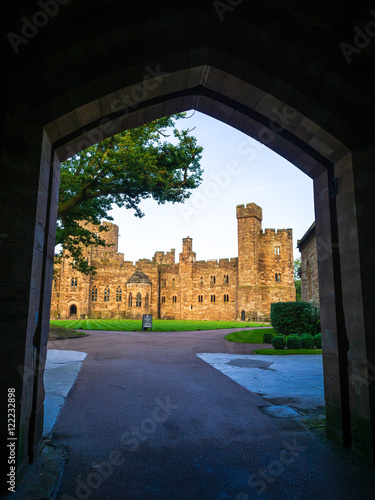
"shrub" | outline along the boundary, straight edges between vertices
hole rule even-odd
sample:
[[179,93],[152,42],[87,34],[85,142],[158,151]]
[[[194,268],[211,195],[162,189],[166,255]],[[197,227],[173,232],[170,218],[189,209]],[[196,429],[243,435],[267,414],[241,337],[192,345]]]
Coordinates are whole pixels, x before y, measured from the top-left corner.
[[279,302],[271,304],[271,324],[277,334],[287,334],[290,332],[294,332],[297,334],[305,333],[316,334],[320,332],[320,324],[319,311],[317,307],[310,303],[300,302]]
[[307,334],[305,333],[300,336],[300,337],[303,349],[313,349],[315,345],[314,338],[311,334]]
[[285,349],[286,343],[285,337],[281,335],[278,335],[273,337],[271,342],[274,349]]
[[300,349],[301,347],[301,338],[297,335],[289,335],[287,338],[287,349]]
[[316,348],[321,349],[322,347],[321,336],[320,332],[319,334],[314,335],[314,340]]
[[263,343],[271,344],[269,343],[271,343],[274,336],[274,334],[272,333],[265,333],[263,337]]

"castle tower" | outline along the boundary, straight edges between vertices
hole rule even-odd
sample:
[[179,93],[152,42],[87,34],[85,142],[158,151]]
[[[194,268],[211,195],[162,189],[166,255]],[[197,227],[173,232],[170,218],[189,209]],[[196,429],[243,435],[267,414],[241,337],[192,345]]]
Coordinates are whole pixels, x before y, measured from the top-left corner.
[[259,239],[261,231],[262,217],[262,209],[254,203],[250,203],[246,205],[238,205],[236,209],[237,213],[238,229],[238,284],[241,286],[255,285],[257,282]]
[[254,203],[250,203],[246,205],[238,205],[236,209],[238,225],[238,282],[237,305],[237,319],[241,320],[257,317],[261,298],[258,283],[259,242],[262,231],[262,209]]
[[179,254],[179,273],[182,285],[181,292],[181,319],[188,319],[192,317],[195,311],[193,310],[195,303],[193,300],[193,270],[196,259],[196,253],[192,249],[192,238],[188,237],[183,239],[183,248],[182,253]]

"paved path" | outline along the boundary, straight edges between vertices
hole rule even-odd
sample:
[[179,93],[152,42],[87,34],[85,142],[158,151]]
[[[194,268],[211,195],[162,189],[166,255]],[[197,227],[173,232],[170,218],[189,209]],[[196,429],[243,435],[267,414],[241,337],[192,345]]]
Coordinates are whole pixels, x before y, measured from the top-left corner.
[[76,499],[126,500],[130,499],[191,500],[226,499],[247,500],[259,497],[263,499],[373,499],[374,488],[351,465],[330,452],[293,419],[272,417],[260,409],[272,405],[243,387],[199,358],[195,353],[222,353],[247,354],[255,347],[223,341],[224,332],[203,332],[148,333],[90,332],[90,337],[49,343],[49,347],[88,352],[73,389],[67,398],[54,431],[54,443],[70,448],[70,456],[55,499],[67,500]]

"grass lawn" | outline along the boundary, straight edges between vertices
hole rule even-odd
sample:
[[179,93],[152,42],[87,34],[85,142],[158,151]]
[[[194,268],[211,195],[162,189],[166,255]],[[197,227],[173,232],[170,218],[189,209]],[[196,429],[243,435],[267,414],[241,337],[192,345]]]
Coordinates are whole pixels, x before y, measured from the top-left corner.
[[279,350],[271,348],[272,349],[261,349],[255,350],[251,353],[253,354],[268,355],[280,355],[311,354],[322,354],[322,349],[283,349],[285,350],[279,349]]
[[261,328],[254,330],[244,330],[230,333],[224,337],[229,341],[241,343],[263,343],[263,337],[265,333],[272,333],[274,332],[273,328]]
[[[153,320],[153,331],[185,331],[208,330],[249,327],[268,326],[261,323],[231,322],[225,321],[199,321],[177,320],[156,320]],[[101,319],[89,319],[85,320],[57,320],[51,321],[51,325],[66,327],[72,329],[96,330],[113,331],[141,331],[142,325],[142,320]]]
[[59,340],[63,339],[72,338],[83,337],[87,335],[85,332],[78,330],[67,328],[62,326],[50,325],[49,334],[49,340]]

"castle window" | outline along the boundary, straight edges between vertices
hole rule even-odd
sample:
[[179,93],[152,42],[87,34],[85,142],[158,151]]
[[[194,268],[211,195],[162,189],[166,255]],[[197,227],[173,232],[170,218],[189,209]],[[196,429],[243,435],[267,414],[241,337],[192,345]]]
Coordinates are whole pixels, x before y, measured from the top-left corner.
[[280,255],[280,246],[278,246],[277,249],[277,254]]
[[118,288],[117,286],[116,297],[116,302],[121,302],[122,300],[122,290],[120,286]]
[[173,303],[177,303],[177,297],[175,294],[172,298]]
[[163,279],[162,282],[162,286],[165,287],[166,287],[166,279]]
[[75,277],[76,278],[71,278],[71,287],[77,287],[77,278]]
[[149,306],[149,295],[150,294],[146,293],[145,298],[145,308],[148,308]]
[[229,283],[229,275],[224,275],[224,284],[227,283]]
[[211,302],[214,303],[216,302],[216,296],[215,295],[211,295]]
[[109,302],[110,298],[110,290],[108,286],[105,288],[104,295],[104,302]]
[[198,295],[198,302],[203,302],[203,295]]
[[141,293],[140,295],[139,291],[136,297],[136,307],[139,307],[140,308],[142,304]]
[[224,294],[224,302],[229,302],[229,294]]
[[216,277],[215,276],[211,276],[211,284],[215,284],[216,280]]
[[175,278],[173,278],[172,282],[172,286],[175,286]]
[[92,294],[91,298],[93,302],[95,301],[96,303],[97,299],[97,288],[95,285],[92,289]]
[[201,275],[200,283],[203,284],[203,278]]
[[281,275],[280,273],[276,273],[275,276],[275,281],[281,282]]
[[130,293],[128,299],[128,307],[132,307],[132,293]]
[[165,303],[166,302],[165,297],[166,296],[162,296],[161,299],[161,303]]

